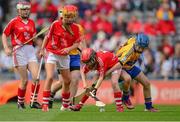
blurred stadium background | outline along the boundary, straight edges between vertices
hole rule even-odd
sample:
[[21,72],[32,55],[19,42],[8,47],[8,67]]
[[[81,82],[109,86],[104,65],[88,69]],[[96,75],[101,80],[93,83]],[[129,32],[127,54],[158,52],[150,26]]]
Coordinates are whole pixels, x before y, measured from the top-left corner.
[[[97,50],[106,50],[114,52],[131,36],[137,33],[143,32],[150,36],[150,48],[143,53],[142,60],[138,61],[137,65],[139,65],[151,81],[152,85],[153,99],[156,104],[180,104],[180,33],[180,0],[31,0],[32,4],[31,17],[36,22],[37,31],[39,31],[45,26],[49,26],[54,20],[58,18],[58,9],[67,4],[74,4],[78,6],[79,14],[78,22],[85,28],[85,34],[87,45]],[[5,56],[1,41],[0,42],[0,100],[2,100],[5,92],[2,92],[3,88],[8,89],[4,86],[8,84],[16,83],[19,78],[14,72],[13,70],[11,57]],[[5,26],[11,19],[17,15],[15,6],[18,0],[0,0],[0,36]],[[113,98],[109,102],[108,98],[112,98],[111,90],[107,90],[109,86],[109,82],[105,82],[101,88],[100,98],[108,103],[112,103]],[[143,103],[143,97],[136,97],[142,94],[138,84],[134,84],[133,87],[135,92],[132,91],[133,99],[135,103]],[[37,49],[42,43],[43,36],[39,36],[36,42]],[[45,76],[44,69],[43,67],[41,75],[41,79],[44,80]],[[93,73],[88,75],[91,80]],[[57,72],[55,75],[57,79]]]

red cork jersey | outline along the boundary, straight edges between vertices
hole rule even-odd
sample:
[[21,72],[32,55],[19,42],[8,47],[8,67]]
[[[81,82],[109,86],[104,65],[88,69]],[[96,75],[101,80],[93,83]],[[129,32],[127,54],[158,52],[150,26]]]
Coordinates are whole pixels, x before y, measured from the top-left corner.
[[51,26],[47,36],[48,39],[46,47],[46,50],[55,54],[60,55],[64,55],[62,54],[61,54],[60,50],[64,48],[70,47],[71,46],[75,43],[80,41],[80,32],[79,27],[75,24],[73,22],[70,26],[71,30],[71,33],[64,28],[61,20],[56,20]]
[[[3,32],[6,36],[11,36],[11,40],[12,46],[20,45],[26,42],[30,39],[36,34],[36,30],[34,21],[30,19],[27,20],[29,21],[25,22],[27,23],[23,22],[22,18],[21,18],[18,16],[14,18],[8,23]],[[33,45],[32,44],[33,42],[32,41],[27,44]]]
[[100,75],[104,75],[108,69],[112,68],[117,62],[118,64],[118,58],[119,57],[115,56],[116,55],[112,53],[107,51],[99,51],[99,53],[98,51],[96,55],[97,57],[97,61],[98,63],[96,68],[94,69],[88,69],[90,68],[86,65],[83,66],[83,69],[82,69],[84,73],[86,73],[90,71],[91,70],[96,70],[98,71]]

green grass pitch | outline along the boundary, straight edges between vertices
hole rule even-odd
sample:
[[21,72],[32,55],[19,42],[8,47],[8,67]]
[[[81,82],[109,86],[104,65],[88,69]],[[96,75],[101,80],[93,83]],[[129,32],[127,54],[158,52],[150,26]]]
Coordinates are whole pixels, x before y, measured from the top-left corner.
[[26,105],[26,109],[22,111],[17,109],[17,107],[16,103],[8,103],[8,104],[1,106],[0,107],[0,121],[180,121],[180,106],[174,106],[160,105],[156,105],[154,106],[161,110],[157,113],[144,112],[144,106],[142,105],[137,105],[135,109],[133,110],[127,110],[126,108],[124,113],[119,113],[115,111],[115,106],[114,104],[110,105],[105,106],[106,111],[104,112],[99,112],[99,108],[93,105],[89,106],[84,106],[82,110],[79,112],[64,112],[60,111],[60,107],[59,103],[55,103],[54,107],[48,112],[42,112],[41,110],[31,109],[30,109],[28,105]]

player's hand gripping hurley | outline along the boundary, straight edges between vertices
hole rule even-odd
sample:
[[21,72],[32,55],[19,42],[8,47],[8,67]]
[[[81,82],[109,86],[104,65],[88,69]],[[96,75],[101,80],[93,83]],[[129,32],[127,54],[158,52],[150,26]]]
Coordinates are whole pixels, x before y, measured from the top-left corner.
[[102,101],[100,101],[99,97],[98,99],[94,93],[92,93],[92,91],[89,92],[89,93],[92,98],[94,98],[94,99],[96,102],[96,106],[100,107],[104,107],[105,106],[105,102],[104,104]]

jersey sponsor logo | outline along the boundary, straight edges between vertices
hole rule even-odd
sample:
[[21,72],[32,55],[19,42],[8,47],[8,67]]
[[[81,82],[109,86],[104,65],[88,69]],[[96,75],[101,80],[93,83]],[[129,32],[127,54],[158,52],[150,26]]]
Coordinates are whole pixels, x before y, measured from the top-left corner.
[[28,32],[24,32],[24,37],[26,40],[30,39],[30,34]]
[[55,45],[52,45],[53,50],[54,49],[56,49],[59,48]]

